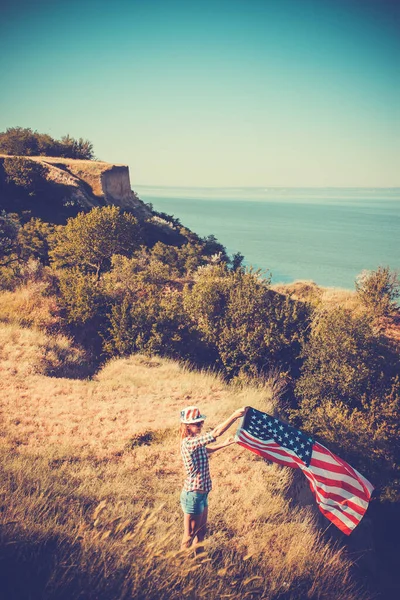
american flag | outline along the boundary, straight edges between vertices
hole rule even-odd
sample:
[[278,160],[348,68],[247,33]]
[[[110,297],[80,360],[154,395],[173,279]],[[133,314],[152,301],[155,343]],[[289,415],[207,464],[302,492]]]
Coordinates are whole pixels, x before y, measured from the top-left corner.
[[235,439],[237,443],[264,458],[292,468],[300,468],[309,481],[310,487],[321,512],[345,534],[349,535],[358,524],[367,510],[369,501],[374,488],[368,480],[356,470],[311,437],[271,416],[249,407],[237,431]]

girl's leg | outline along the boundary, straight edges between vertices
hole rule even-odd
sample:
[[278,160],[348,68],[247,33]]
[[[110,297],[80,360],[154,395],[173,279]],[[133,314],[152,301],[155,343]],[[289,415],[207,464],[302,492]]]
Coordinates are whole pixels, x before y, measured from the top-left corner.
[[195,552],[196,555],[204,552],[204,546],[201,545],[203,541],[206,534],[207,529],[208,507],[207,505],[201,515],[201,520],[198,528],[196,532],[195,531],[195,536],[192,542],[197,545]]
[[189,548],[194,537],[197,536],[202,522],[204,512],[198,515],[190,514],[184,514],[184,532],[181,545],[181,549]]
[[206,506],[203,512],[200,516],[201,518],[198,529],[196,531],[196,536],[194,539],[194,543],[200,543],[203,541],[206,534],[207,528],[208,510],[208,506]]

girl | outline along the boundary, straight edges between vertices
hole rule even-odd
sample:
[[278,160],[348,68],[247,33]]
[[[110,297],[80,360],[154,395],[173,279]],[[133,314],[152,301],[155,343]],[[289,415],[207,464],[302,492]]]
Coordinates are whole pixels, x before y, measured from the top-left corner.
[[181,548],[188,548],[192,542],[199,543],[203,541],[206,531],[208,512],[208,494],[212,487],[209,469],[208,455],[218,450],[226,447],[234,443],[233,436],[218,445],[211,448],[205,446],[213,442],[227,430],[234,422],[245,414],[246,407],[238,409],[225,421],[208,433],[202,435],[201,432],[205,417],[196,406],[189,406],[181,411],[181,452],[186,473],[186,477],[180,499],[184,517],[184,531]]

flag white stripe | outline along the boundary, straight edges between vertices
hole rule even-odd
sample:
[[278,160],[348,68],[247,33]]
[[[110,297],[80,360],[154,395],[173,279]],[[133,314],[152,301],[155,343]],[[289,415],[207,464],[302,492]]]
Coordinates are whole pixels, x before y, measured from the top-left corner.
[[322,453],[317,450],[314,449],[313,452],[312,457],[318,460],[329,463],[339,466],[342,466],[338,461],[334,459],[334,457],[329,454]]
[[354,471],[357,475],[360,478],[367,488],[370,494],[372,494],[374,487],[361,473],[354,468],[353,469]]
[[[261,442],[247,432],[241,432],[239,434],[246,433],[246,435],[240,437],[244,442],[264,452],[266,452],[285,462],[294,463],[302,468],[305,472],[309,474],[322,476],[332,481],[332,487],[336,487],[334,486],[335,481],[345,481],[360,491],[364,491],[363,487],[353,476],[343,473],[338,473],[319,468],[310,464],[308,468],[299,460],[297,455],[292,451],[285,448],[284,452],[290,456],[286,457],[279,453],[274,453],[274,449],[268,446],[268,444],[272,444],[277,448],[277,444],[271,439],[266,442]],[[325,489],[329,492],[327,485],[318,481],[316,486]],[[313,451],[313,457],[317,454],[320,456],[325,456],[318,452]],[[336,465],[344,469],[340,463],[335,461]],[[298,461],[291,459],[290,455],[298,459]],[[341,491],[336,492],[343,495]],[[342,488],[335,488],[339,490]]]
[[309,470],[301,467],[305,475],[310,482],[312,482],[316,489],[322,489],[328,495],[333,493],[341,496],[345,499],[351,500],[355,502],[357,498],[357,502],[361,507],[368,506],[368,502],[366,501],[354,492],[341,488],[336,485],[336,481],[320,482],[315,478],[313,473]]
[[298,466],[298,463],[289,456],[287,456],[276,453],[272,450],[267,450],[268,454],[271,455],[272,458],[277,458],[275,459],[280,460]]
[[265,441],[260,441],[259,438],[258,438],[247,432],[241,431],[239,435],[245,440],[248,439],[257,444],[260,448],[261,449],[271,444],[276,447],[278,447],[278,444],[271,438]]

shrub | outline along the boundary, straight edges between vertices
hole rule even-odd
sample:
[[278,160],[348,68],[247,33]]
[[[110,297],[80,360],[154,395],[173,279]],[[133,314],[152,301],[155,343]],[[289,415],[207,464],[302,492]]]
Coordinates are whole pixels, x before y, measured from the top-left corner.
[[18,254],[21,259],[25,261],[31,258],[38,259],[43,264],[49,264],[49,252],[51,240],[54,233],[54,226],[47,223],[38,218],[32,218],[18,231]]
[[16,215],[5,213],[3,210],[0,214],[0,267],[6,266],[15,259],[15,253],[17,246],[18,230],[19,232],[20,224]]
[[110,323],[104,345],[104,349],[107,354],[121,356],[139,352],[189,360],[201,366],[203,361],[210,356],[196,331],[191,325],[183,308],[182,295],[173,290],[160,288],[153,284],[142,284],[134,293],[126,294],[122,300],[114,304],[109,317]]
[[355,285],[357,293],[362,303],[377,317],[382,317],[389,316],[397,306],[397,301],[400,296],[400,283],[397,272],[391,271],[389,267],[385,267],[379,266],[376,271],[364,271],[358,275]]
[[12,157],[4,159],[3,166],[6,183],[15,189],[11,192],[15,195],[18,192],[31,197],[39,195],[43,187],[45,172],[45,167],[39,163],[22,157]]
[[325,401],[341,402],[350,407],[359,407],[363,396],[370,393],[373,387],[377,388],[382,377],[382,363],[379,344],[373,333],[370,320],[365,316],[354,316],[350,312],[340,307],[330,311],[322,311],[316,314],[313,320],[310,338],[303,351],[304,363],[301,377],[296,387],[296,391],[301,399],[303,419],[306,413],[311,415],[316,406]]
[[47,134],[42,134],[29,128],[15,127],[7,128],[6,132],[0,132],[0,153],[9,155],[24,156],[46,155],[47,156],[60,156],[68,158],[90,160],[94,159],[93,144],[88,140],[81,138],[77,140],[68,135],[61,138],[61,140],[56,140]]
[[111,258],[115,253],[130,257],[139,246],[141,241],[140,228],[134,216],[128,213],[123,213],[117,206],[108,206],[106,207],[95,207],[88,213],[80,213],[74,218],[69,218],[65,227],[61,226],[56,230],[54,247],[50,253],[51,258],[55,267],[68,268],[78,268],[85,272],[93,274],[100,278],[101,273],[109,269],[111,264]]
[[16,155],[20,156],[27,155],[33,155],[38,154],[38,143],[36,134],[29,128],[16,127],[12,127],[3,132],[0,133],[0,153],[11,155]]
[[299,410],[303,427],[315,435],[329,447],[368,477],[377,489],[377,493],[384,499],[397,500],[400,492],[400,385],[399,378],[394,377],[391,381],[386,392],[374,395],[370,398],[363,397],[358,408],[351,409],[345,402],[333,402],[328,400],[320,403],[310,411]]
[[103,279],[104,286],[108,291],[109,295],[119,299],[127,294],[134,294],[146,284],[153,284],[160,286],[167,284],[170,280],[177,276],[177,271],[155,258],[143,245],[138,252],[131,258],[120,255],[114,255],[111,260],[111,266],[110,271],[104,274]]
[[61,298],[61,305],[65,309],[67,317],[67,322],[74,325],[84,325],[93,320],[97,322],[101,319],[102,309],[106,302],[100,283],[96,275],[91,273],[84,274],[78,267],[69,269],[65,269],[59,272],[59,287]]
[[[210,251],[215,248],[207,243],[189,241],[179,247],[168,245],[158,241],[154,246],[151,251],[152,256],[175,271],[178,276],[184,276],[193,273],[200,267],[212,262],[214,254]],[[222,261],[226,254],[219,251],[218,255]]]
[[94,158],[93,144],[88,140],[84,140],[83,138],[79,138],[79,140],[76,140],[70,136],[67,135],[62,137],[60,142],[58,142],[58,147],[57,149],[59,153],[58,155],[68,158],[86,160],[93,160]]
[[192,288],[187,287],[185,291],[185,307],[190,317],[209,344],[213,344],[218,351],[219,359],[227,375],[231,377],[240,373],[264,374],[277,367],[295,373],[308,318],[308,308],[272,291],[269,279],[263,279],[258,272],[240,270],[230,272],[225,265],[209,266],[200,271]]

